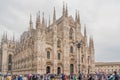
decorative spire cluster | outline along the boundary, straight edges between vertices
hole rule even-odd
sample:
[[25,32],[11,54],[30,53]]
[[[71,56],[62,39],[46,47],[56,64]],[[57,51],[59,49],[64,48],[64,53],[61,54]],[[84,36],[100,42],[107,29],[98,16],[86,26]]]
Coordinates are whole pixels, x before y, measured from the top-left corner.
[[36,29],[39,29],[41,24],[40,19],[40,10],[37,14],[36,19]]
[[67,5],[66,3],[66,7],[65,9],[65,5],[63,1],[63,15],[64,17],[68,17],[68,10]]

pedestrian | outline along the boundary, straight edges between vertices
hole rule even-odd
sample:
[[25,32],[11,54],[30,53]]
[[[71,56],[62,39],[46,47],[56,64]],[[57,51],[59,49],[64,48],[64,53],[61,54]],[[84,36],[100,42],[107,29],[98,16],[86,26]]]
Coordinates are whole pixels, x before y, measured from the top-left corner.
[[41,77],[41,75],[39,74],[37,74],[37,78],[38,80],[42,80]]
[[114,80],[119,80],[120,78],[116,71],[114,71]]
[[93,76],[91,75],[93,74],[90,74],[88,80],[94,80]]
[[74,80],[77,80],[76,77],[75,73],[74,76]]
[[12,77],[12,80],[16,80],[16,76],[14,74]]
[[23,80],[22,76],[21,74],[18,78],[18,80]]
[[64,78],[64,80],[67,80],[67,75],[65,73]]
[[78,80],[82,80],[82,75],[80,74],[79,73]]
[[12,80],[10,75],[8,76],[7,76],[6,80]]
[[108,79],[109,80],[114,80],[114,75],[112,73]]
[[62,74],[62,80],[64,80],[64,74]]

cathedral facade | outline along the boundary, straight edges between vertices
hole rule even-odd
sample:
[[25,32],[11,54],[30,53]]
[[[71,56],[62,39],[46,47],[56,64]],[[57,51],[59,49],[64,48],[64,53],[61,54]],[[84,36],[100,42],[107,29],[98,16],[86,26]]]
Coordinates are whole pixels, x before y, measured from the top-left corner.
[[[7,73],[18,74],[30,74],[28,73],[39,74],[51,73],[58,74],[63,73],[68,74],[72,73],[77,74],[80,69],[81,74],[82,73],[89,73],[93,72],[95,67],[94,62],[94,42],[91,36],[88,43],[88,39],[86,31],[86,26],[84,26],[84,32],[82,35],[81,29],[80,16],[78,12],[76,12],[75,19],[70,15],[68,15],[68,11],[66,6],[66,9],[64,5],[63,4],[63,9],[62,16],[58,19],[56,19],[56,11],[54,7],[53,19],[52,24],[49,19],[49,23],[47,26],[46,22],[44,18],[44,12],[41,20],[40,18],[40,14],[38,11],[36,18],[36,23],[35,28],[33,27],[32,16],[30,16],[29,27],[28,31],[25,31],[21,36],[19,40],[20,41],[15,41],[13,36],[13,40],[8,40],[7,35],[8,34],[4,33],[1,41],[0,50],[0,62],[1,72],[5,74]],[[78,43],[82,41],[84,43],[80,45],[80,47],[77,46],[77,42]]]

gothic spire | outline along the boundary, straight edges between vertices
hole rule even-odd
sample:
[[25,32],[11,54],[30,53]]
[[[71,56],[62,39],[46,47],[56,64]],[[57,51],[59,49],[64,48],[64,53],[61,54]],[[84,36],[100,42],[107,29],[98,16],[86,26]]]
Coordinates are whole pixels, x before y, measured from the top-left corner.
[[48,26],[50,26],[50,14],[49,17],[49,22]]
[[92,48],[94,49],[94,44],[93,35],[91,39]]
[[7,42],[7,31],[6,33],[5,39]]
[[34,29],[33,28],[32,16],[30,13],[30,21],[29,22],[30,26],[30,30]]
[[15,40],[14,34],[13,33],[13,43]]
[[56,19],[56,11],[54,6],[54,9],[53,18],[53,22],[55,25]]
[[66,6],[66,18],[68,16],[68,12],[67,3]]
[[89,49],[91,49],[92,45],[92,40],[90,35],[89,44]]
[[79,10],[78,13],[78,24],[80,24],[80,19]]
[[75,21],[77,22],[78,17],[77,13],[77,9],[75,15]]
[[86,24],[84,24],[84,37],[88,36],[86,34]]
[[38,13],[38,21],[40,24],[40,10]]
[[45,30],[45,22],[44,17],[44,13],[43,11],[42,22],[42,29]]
[[63,16],[65,16],[65,6],[63,1]]
[[36,16],[36,29],[40,28],[40,11],[39,11]]

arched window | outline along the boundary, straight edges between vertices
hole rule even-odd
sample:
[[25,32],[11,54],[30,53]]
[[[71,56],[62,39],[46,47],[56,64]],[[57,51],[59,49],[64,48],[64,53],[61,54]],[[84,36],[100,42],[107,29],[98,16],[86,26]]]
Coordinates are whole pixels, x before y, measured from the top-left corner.
[[71,27],[69,34],[69,39],[73,39],[73,29]]
[[47,59],[50,59],[50,53],[51,52],[47,51]]
[[73,53],[73,47],[71,45],[70,49],[70,53]]
[[58,60],[60,60],[60,53],[58,53]]
[[59,39],[57,42],[57,47],[60,48],[61,46],[61,41]]

